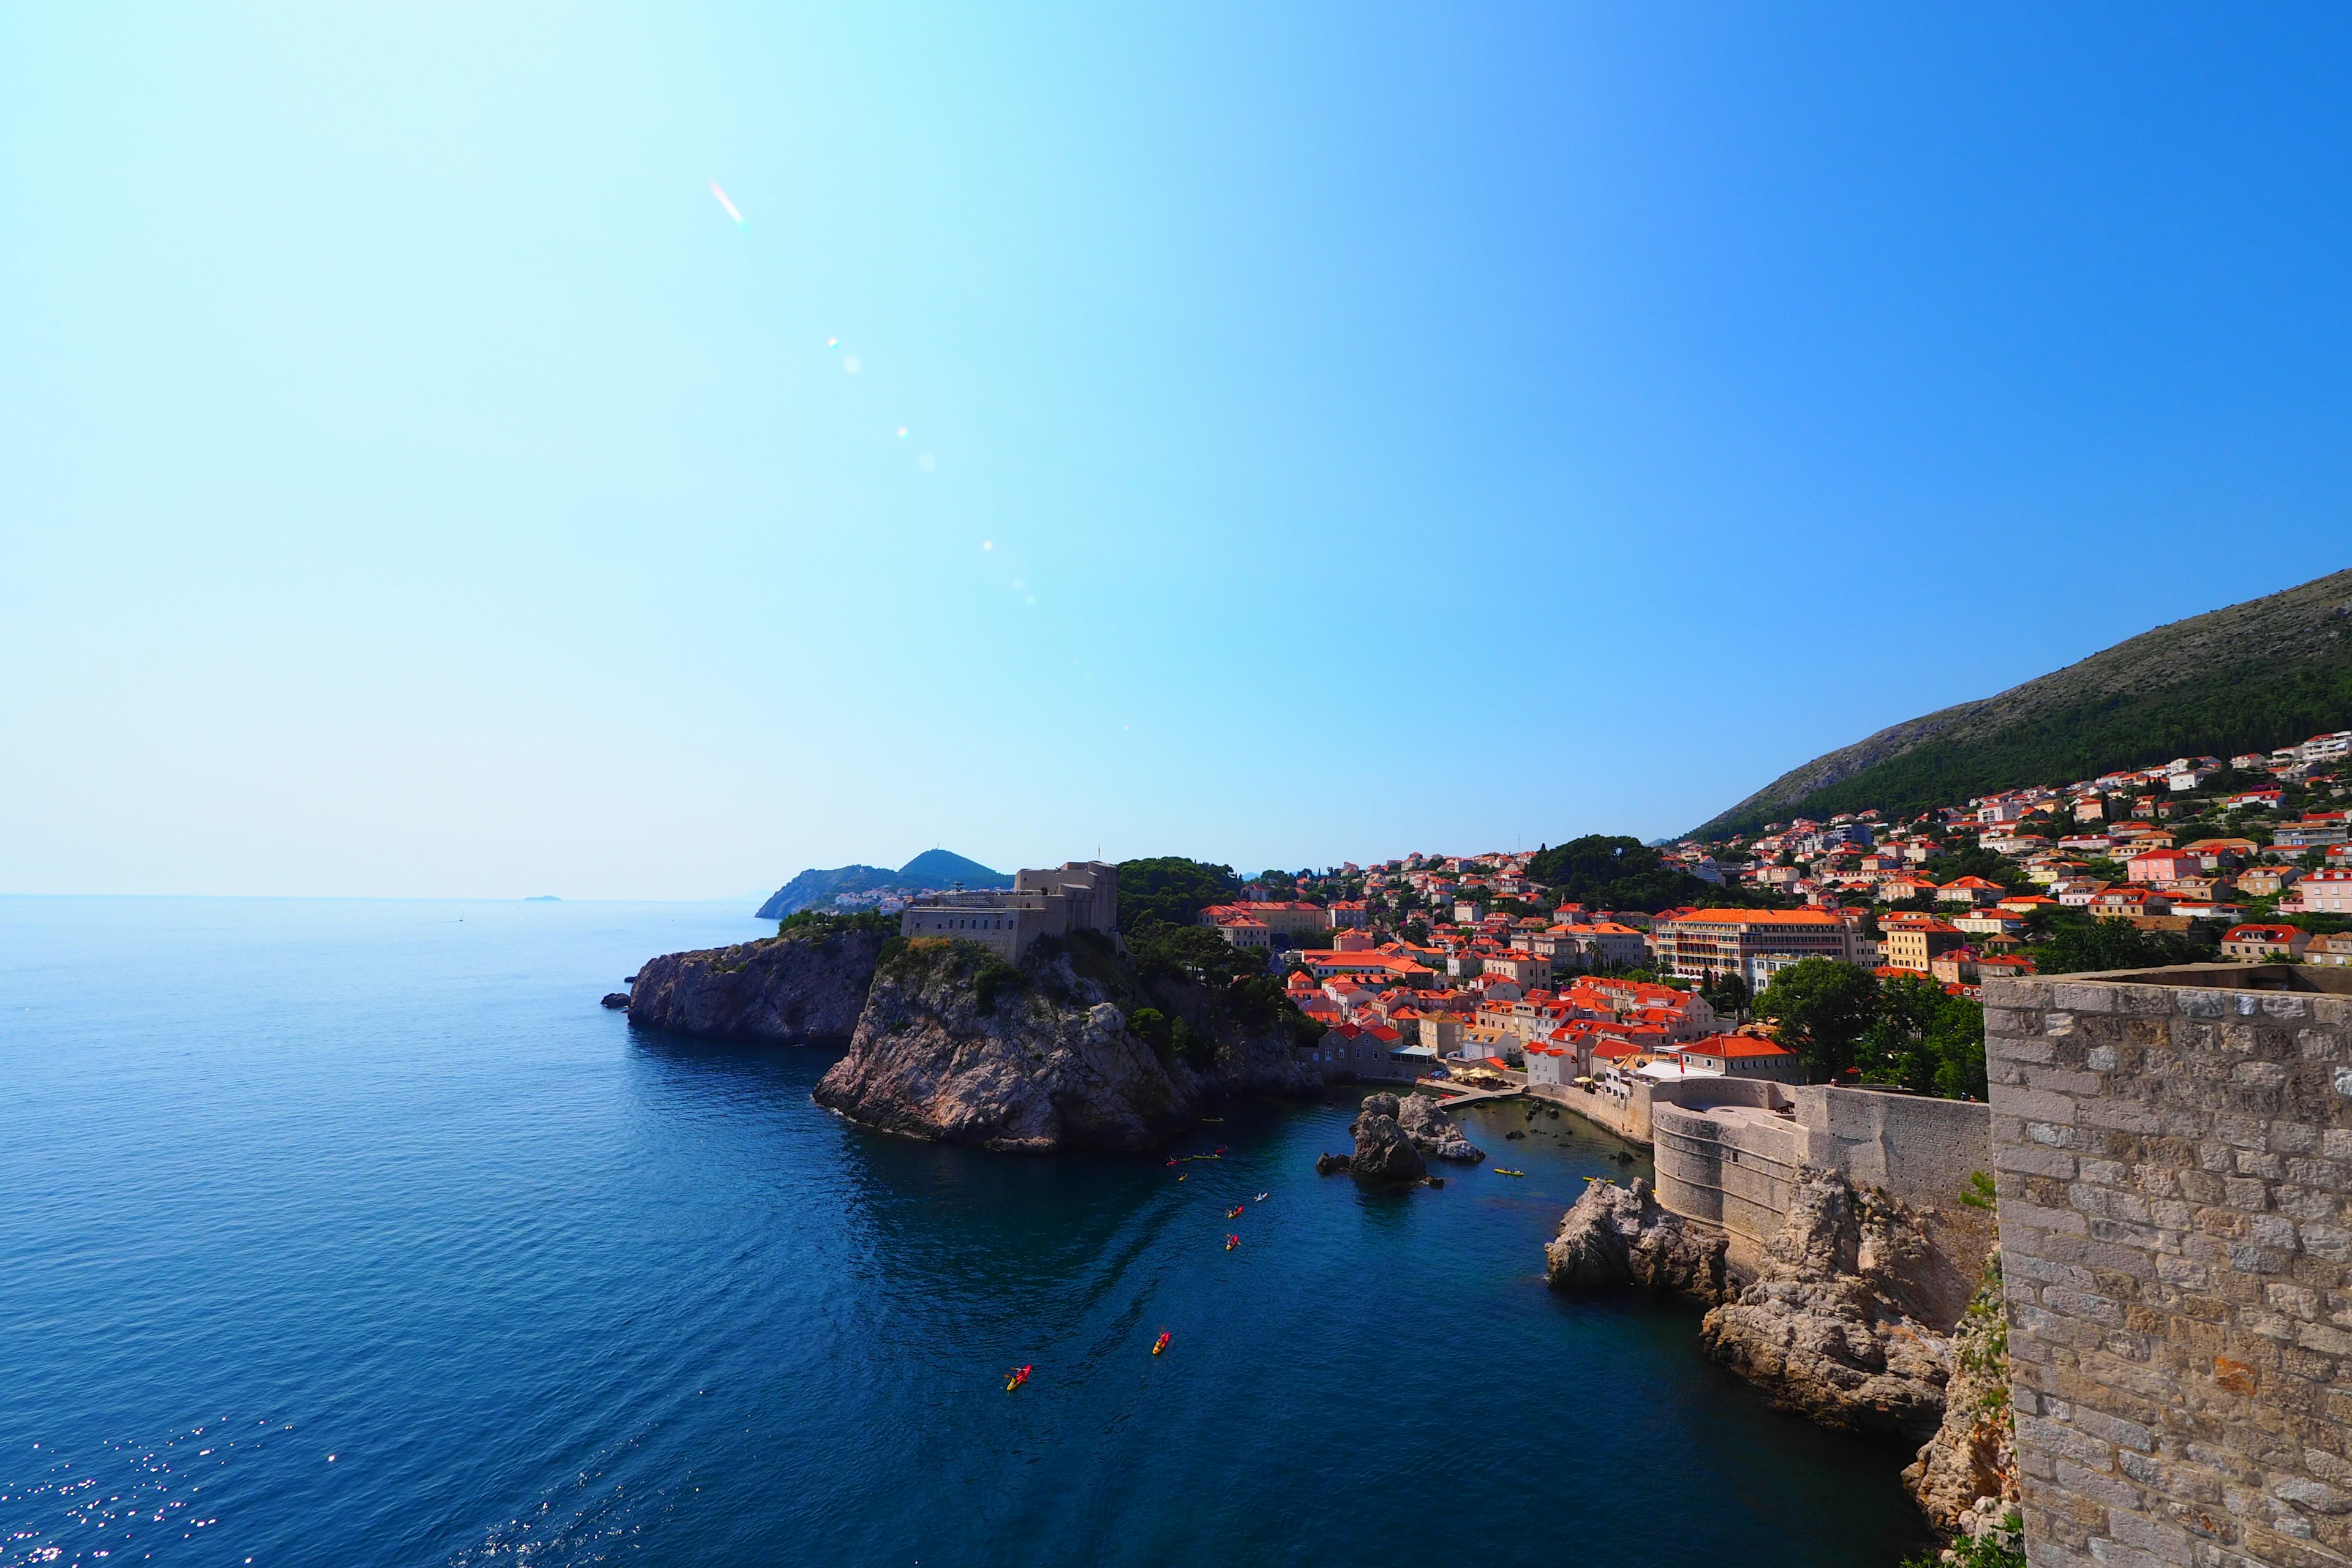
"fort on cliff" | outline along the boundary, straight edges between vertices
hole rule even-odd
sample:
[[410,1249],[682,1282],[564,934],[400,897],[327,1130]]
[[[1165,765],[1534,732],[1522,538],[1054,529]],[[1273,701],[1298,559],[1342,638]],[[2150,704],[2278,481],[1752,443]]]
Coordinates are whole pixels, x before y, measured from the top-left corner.
[[908,937],[949,938],[971,942],[990,949],[1008,962],[1017,962],[1040,936],[1063,936],[1078,930],[1116,931],[1119,877],[1116,866],[1098,861],[1065,863],[1061,868],[1018,870],[1012,889],[954,890],[919,895],[901,913],[901,934]]

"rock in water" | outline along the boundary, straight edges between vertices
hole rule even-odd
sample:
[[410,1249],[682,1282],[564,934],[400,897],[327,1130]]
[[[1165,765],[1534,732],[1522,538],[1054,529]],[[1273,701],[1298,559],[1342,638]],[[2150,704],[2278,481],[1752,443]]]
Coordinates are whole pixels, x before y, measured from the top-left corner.
[[1654,1290],[1677,1292],[1707,1303],[1718,1302],[1724,1295],[1726,1243],[1721,1237],[1697,1231],[1660,1208],[1647,1182],[1638,1179],[1628,1188],[1598,1180],[1589,1184],[1582,1198],[1564,1215],[1559,1233],[1546,1249],[1548,1282],[1560,1289],[1595,1289],[1635,1282]]
[[601,1000],[601,1006],[609,1009],[619,1010],[627,1008],[630,1005],[631,999],[629,994],[617,992],[605,994]]
[[1349,1155],[1335,1155],[1328,1152],[1318,1153],[1315,1168],[1318,1175],[1345,1173],[1350,1169],[1352,1161]]
[[[1179,981],[1142,982],[1118,961],[1108,944],[1079,946],[1039,942],[1017,970],[969,943],[924,944],[908,948],[879,966],[847,1054],[815,1086],[815,1100],[863,1124],[905,1134],[1011,1152],[1147,1148],[1192,1125],[1206,1101],[1225,1093],[1320,1090],[1320,1076],[1297,1060],[1280,1020],[1256,1030],[1223,1015],[1206,988]],[[1159,1017],[1149,1039],[1127,1026],[1148,1005]],[[1083,953],[1086,973],[1073,967],[1072,953]],[[1185,1019],[1181,1037],[1169,1020]]]
[[1963,1315],[1955,1334],[1942,1423],[1902,1475],[1904,1482],[1931,1522],[1940,1530],[1975,1537],[1998,1530],[2021,1494],[2009,1401],[2004,1303],[1998,1252],[1988,1264],[1981,1286]]
[[1933,1436],[1943,1419],[1952,1354],[1950,1341],[1913,1316],[1910,1280],[1925,1277],[1930,1248],[1918,1221],[1900,1202],[1855,1189],[1835,1173],[1809,1171],[1792,1194],[1790,1215],[1754,1283],[1707,1313],[1701,1337],[1716,1358],[1759,1386],[1775,1405],[1833,1427],[1892,1434],[1919,1444]]
[[838,1044],[848,1040],[865,1004],[884,936],[871,930],[810,931],[720,949],[671,953],[652,959],[641,967],[627,1000],[631,1022],[704,1037],[792,1044]]
[[1432,1097],[1416,1093],[1402,1097],[1396,1117],[1400,1125],[1424,1157],[1465,1163],[1475,1163],[1486,1158],[1484,1152],[1467,1142],[1444,1108]]
[[1399,1101],[1393,1094],[1379,1093],[1367,1097],[1351,1129],[1357,1140],[1349,1168],[1353,1174],[1375,1180],[1402,1182],[1418,1181],[1426,1174],[1426,1163],[1412,1140],[1398,1122]]

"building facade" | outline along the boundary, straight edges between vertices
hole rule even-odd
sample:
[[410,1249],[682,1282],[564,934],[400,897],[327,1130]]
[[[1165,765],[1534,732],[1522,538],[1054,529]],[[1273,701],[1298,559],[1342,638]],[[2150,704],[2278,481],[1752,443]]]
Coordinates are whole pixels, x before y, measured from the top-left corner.
[[1752,961],[1774,957],[1796,960],[1816,957],[1862,963],[1861,940],[1856,929],[1837,917],[1817,910],[1702,910],[1659,923],[1653,939],[1660,959],[1676,976],[1701,982],[1727,973],[1744,977],[1763,966]]

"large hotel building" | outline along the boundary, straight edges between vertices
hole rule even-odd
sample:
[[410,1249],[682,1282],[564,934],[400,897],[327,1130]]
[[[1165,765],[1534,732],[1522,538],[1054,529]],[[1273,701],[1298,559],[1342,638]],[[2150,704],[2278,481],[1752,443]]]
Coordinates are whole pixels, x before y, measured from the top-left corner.
[[1670,920],[1661,917],[1653,931],[1660,967],[1681,978],[1702,982],[1725,973],[1737,974],[1755,991],[1761,991],[1777,971],[1807,958],[1826,958],[1858,963],[1874,963],[1876,956],[1856,925],[1822,910],[1699,910]]

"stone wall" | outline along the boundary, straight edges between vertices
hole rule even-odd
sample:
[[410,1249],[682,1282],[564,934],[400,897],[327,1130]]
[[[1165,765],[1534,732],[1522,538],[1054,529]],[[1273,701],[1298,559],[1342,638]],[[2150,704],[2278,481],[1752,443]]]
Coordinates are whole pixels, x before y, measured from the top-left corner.
[[1985,995],[2012,1384],[2029,1554],[2036,1568],[2269,1564],[2313,1568],[2352,1562],[2352,973],[2295,967],[2210,965],[2125,974],[1988,982]]
[[1759,1080],[1717,1079],[1665,1082],[1645,1091],[1661,1205],[1671,1213],[1722,1228],[1729,1242],[1728,1260],[1736,1274],[1751,1278],[1788,1219],[1794,1191],[1809,1172],[1831,1173],[1902,1201],[1923,1219],[1933,1250],[1922,1277],[1908,1281],[1926,1316],[1940,1328],[1956,1321],[1977,1284],[1993,1238],[1988,1215],[1958,1202],[1974,1173],[1993,1169],[1988,1108],[1981,1104],[1823,1085],[1785,1086]]

